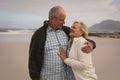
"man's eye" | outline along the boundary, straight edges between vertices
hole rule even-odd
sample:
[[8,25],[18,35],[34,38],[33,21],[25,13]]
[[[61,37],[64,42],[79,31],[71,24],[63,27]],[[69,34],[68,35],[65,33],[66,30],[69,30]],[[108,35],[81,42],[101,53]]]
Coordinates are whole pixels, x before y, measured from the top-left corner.
[[74,27],[73,27],[74,29],[76,28]]

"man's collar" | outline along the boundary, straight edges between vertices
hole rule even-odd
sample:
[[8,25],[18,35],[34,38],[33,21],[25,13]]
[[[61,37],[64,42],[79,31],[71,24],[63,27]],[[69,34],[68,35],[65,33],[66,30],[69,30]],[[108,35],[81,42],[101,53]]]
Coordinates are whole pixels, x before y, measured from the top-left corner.
[[55,30],[51,27],[48,25],[48,31],[55,31],[63,29],[62,28],[61,26],[59,29]]

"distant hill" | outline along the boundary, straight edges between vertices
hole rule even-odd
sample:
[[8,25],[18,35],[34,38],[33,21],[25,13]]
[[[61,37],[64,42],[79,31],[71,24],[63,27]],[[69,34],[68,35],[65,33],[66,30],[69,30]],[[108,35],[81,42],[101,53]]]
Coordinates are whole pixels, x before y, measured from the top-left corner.
[[109,20],[105,20],[101,22],[90,27],[89,30],[91,32],[103,33],[101,32],[106,33],[120,32],[120,21]]

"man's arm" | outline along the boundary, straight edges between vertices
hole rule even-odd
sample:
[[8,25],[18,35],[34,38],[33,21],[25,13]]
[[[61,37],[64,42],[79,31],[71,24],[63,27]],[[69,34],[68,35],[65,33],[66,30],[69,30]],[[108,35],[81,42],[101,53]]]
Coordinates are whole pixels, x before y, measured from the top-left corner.
[[36,62],[36,57],[35,55],[37,52],[36,53],[37,49],[37,45],[38,45],[37,41],[38,43],[35,33],[32,37],[29,50],[29,64],[28,62],[29,69],[29,73],[32,80],[39,80],[40,76],[40,72],[38,68],[38,66]]
[[89,39],[86,40],[93,44],[93,49],[97,48],[96,47],[96,44],[93,40]]
[[87,45],[81,49],[84,53],[89,53],[93,51],[93,49],[97,48],[96,47],[96,44],[93,40],[87,39],[88,42],[84,43]]

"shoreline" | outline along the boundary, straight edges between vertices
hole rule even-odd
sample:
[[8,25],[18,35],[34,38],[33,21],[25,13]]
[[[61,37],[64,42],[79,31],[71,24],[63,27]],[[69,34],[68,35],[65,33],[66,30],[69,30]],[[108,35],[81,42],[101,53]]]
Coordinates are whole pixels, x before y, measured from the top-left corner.
[[120,32],[115,32],[113,33],[89,33],[89,36],[99,37],[108,38],[120,38]]

